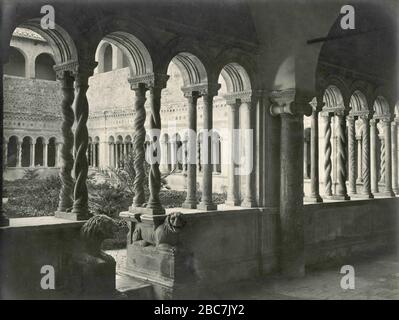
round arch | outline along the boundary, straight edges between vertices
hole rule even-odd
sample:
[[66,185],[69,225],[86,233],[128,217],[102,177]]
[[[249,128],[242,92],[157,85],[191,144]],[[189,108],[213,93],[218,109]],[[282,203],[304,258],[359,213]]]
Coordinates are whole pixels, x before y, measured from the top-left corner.
[[170,61],[168,67],[171,61],[176,65],[180,72],[182,76],[184,86],[190,86],[194,85],[207,83],[208,77],[206,69],[204,65],[200,59],[195,55],[191,53],[187,52],[181,52],[174,56]]
[[354,115],[356,115],[370,111],[369,110],[366,96],[359,90],[355,90],[352,94],[350,98],[350,109],[351,109],[350,113]]
[[26,54],[22,49],[12,46],[10,46],[8,58],[8,62],[4,65],[3,73],[7,75],[17,76],[21,77],[25,77],[26,75],[26,63],[27,59]]
[[237,92],[248,91],[252,89],[251,81],[249,75],[244,67],[237,63],[233,62],[229,63],[223,67],[220,73],[226,84],[228,94],[229,93]]

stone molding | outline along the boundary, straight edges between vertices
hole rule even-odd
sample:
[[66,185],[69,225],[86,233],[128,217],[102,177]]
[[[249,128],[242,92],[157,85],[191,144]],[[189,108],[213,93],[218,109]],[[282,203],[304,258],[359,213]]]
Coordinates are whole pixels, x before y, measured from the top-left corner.
[[292,88],[291,89],[271,91],[269,97],[272,103],[270,107],[270,112],[272,116],[283,115],[290,115],[294,116],[309,115],[311,114],[311,106],[309,102],[304,99],[300,100],[296,98],[297,92],[298,91]]

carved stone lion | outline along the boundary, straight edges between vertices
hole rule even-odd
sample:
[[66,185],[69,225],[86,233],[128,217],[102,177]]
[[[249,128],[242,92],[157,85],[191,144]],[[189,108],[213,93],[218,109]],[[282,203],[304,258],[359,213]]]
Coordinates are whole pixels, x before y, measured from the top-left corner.
[[137,223],[133,235],[133,242],[139,245],[143,246],[147,246],[151,245],[160,247],[169,248],[176,245],[177,241],[177,235],[185,225],[186,223],[183,218],[183,214],[179,212],[175,212],[166,216],[164,222],[158,226],[155,230],[144,226],[143,223]]
[[80,232],[81,234],[81,238],[85,246],[86,251],[89,255],[100,258],[106,261],[111,261],[112,257],[101,250],[101,246],[102,242],[106,239],[112,238],[118,227],[115,221],[111,218],[105,215],[95,215],[87,221],[82,227]]

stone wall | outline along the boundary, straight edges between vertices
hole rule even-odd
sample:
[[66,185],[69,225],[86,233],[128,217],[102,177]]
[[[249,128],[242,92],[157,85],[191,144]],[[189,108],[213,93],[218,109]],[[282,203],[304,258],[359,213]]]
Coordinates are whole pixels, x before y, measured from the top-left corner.
[[[177,209],[169,210],[183,212],[187,224],[178,236],[178,245],[171,251],[152,246],[143,247],[131,242],[131,233],[128,237],[127,263],[125,273],[149,282],[153,284],[156,297],[162,299],[200,296],[204,289],[209,291],[212,287],[235,281],[255,278],[279,271],[279,216],[276,209],[251,209],[220,207],[218,212],[202,212],[198,210]],[[396,248],[397,242],[395,233],[399,226],[398,217],[399,199],[377,199],[345,202],[304,205],[306,267],[321,267],[334,263],[344,263],[363,253],[374,253],[381,250]]]

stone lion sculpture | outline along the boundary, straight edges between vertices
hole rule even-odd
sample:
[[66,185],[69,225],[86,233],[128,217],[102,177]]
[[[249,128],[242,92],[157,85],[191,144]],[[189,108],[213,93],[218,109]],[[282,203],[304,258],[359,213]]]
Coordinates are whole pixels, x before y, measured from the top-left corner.
[[137,223],[133,235],[133,242],[141,246],[147,246],[151,245],[163,248],[169,248],[176,245],[177,241],[177,235],[185,225],[186,223],[183,218],[183,214],[179,212],[173,212],[165,217],[165,221],[161,224],[154,230],[150,228],[143,227],[143,225],[141,222]]
[[92,256],[100,258],[106,261],[114,260],[113,258],[102,250],[101,249],[102,242],[106,239],[112,238],[117,230],[118,227],[115,221],[111,218],[105,215],[95,215],[85,222],[80,231],[81,237],[86,250],[86,253]]

